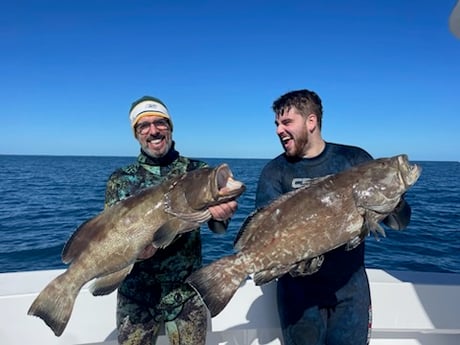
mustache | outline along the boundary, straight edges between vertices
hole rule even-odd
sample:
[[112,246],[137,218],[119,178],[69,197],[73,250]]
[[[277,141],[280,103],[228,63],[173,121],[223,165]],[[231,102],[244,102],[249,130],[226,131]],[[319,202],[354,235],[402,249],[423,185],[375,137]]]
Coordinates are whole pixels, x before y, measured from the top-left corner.
[[148,142],[155,140],[162,139],[165,137],[164,135],[160,134],[156,134],[152,135],[149,135],[147,139],[145,140]]

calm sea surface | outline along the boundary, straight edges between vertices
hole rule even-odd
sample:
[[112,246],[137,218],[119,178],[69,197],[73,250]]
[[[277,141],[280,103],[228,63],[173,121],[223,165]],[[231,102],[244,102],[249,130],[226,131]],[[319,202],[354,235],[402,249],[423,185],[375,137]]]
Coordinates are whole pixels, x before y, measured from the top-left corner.
[[[74,157],[52,156],[18,156],[0,155],[0,272],[26,271],[66,267],[59,258],[65,241],[81,223],[102,211],[106,181],[113,169],[134,161],[134,157]],[[460,272],[460,162],[427,162],[418,162],[423,168],[422,176],[406,197],[413,210],[411,225],[400,233],[387,228],[387,237],[377,240],[371,235],[367,240],[366,265],[370,268],[440,272]],[[268,160],[240,159],[203,159],[213,166],[224,161],[229,164],[236,178],[246,183],[248,189],[239,200],[239,208],[231,223],[226,235],[213,235],[206,226],[202,227],[204,261],[209,262],[232,252],[233,240],[243,221],[253,209],[256,184],[260,171]]]

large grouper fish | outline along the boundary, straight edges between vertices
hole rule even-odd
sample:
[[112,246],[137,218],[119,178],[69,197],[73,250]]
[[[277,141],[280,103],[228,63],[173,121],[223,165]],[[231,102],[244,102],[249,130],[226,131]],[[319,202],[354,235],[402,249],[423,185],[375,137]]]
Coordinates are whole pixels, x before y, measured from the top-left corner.
[[222,164],[214,168],[207,167],[195,170],[165,181],[159,185],[145,189],[136,194],[113,205],[78,227],[64,247],[62,257],[64,263],[70,264],[66,271],[50,282],[40,293],[31,305],[28,314],[40,317],[52,329],[56,336],[60,336],[64,330],[71,315],[77,295],[85,283],[97,278],[92,289],[93,295],[103,295],[114,291],[130,271],[139,254],[147,245],[152,244],[158,248],[165,248],[180,234],[194,229],[211,218],[208,207],[238,198],[245,190],[245,186],[242,182],[235,180],[228,165]]
[[407,155],[400,155],[390,158],[376,159],[353,167],[343,172],[317,179],[304,187],[283,195],[265,207],[255,211],[244,222],[235,240],[235,253],[221,258],[191,274],[186,280],[201,296],[213,317],[220,313],[230,300],[240,285],[250,274],[254,274],[255,285],[262,285],[283,275],[291,270],[295,271],[307,261],[342,245],[350,243],[357,239],[363,239],[371,232],[385,234],[383,229],[378,223],[386,217],[399,203],[403,194],[417,181],[421,173],[420,166],[409,164]]

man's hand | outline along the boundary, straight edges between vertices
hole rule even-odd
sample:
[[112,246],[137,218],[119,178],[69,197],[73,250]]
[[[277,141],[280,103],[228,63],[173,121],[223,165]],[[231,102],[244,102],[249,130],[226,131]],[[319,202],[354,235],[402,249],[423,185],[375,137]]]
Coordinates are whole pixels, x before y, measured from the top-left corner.
[[219,221],[224,221],[232,217],[233,215],[236,211],[238,207],[238,205],[236,201],[229,201],[229,202],[209,207],[208,210],[209,210],[211,214],[213,219]]

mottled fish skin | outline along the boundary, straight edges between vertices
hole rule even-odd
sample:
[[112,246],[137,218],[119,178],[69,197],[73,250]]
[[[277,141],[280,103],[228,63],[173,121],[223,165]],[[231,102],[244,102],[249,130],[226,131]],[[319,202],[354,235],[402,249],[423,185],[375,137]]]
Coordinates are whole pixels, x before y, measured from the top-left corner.
[[62,257],[64,262],[71,264],[64,273],[54,279],[42,290],[29,309],[28,314],[40,317],[52,329],[56,336],[60,336],[64,330],[71,315],[76,297],[83,285],[95,278],[101,278],[93,292],[96,295],[106,294],[115,290],[129,272],[141,251],[150,243],[159,248],[163,248],[170,244],[178,234],[193,230],[212,217],[207,207],[238,198],[245,190],[244,184],[233,179],[232,172],[226,164],[222,164],[215,168],[205,168],[197,169],[153,187],[148,188],[106,209],[98,215],[82,224],[74,233],[64,247]]
[[244,280],[253,272],[256,285],[262,285],[298,267],[304,261],[318,256],[345,244],[359,236],[363,238],[371,232],[384,234],[383,229],[378,223],[391,213],[400,201],[402,196],[418,179],[421,173],[420,166],[410,164],[406,155],[400,155],[390,158],[376,159],[351,168],[346,171],[319,179],[304,187],[286,194],[249,216],[241,228],[235,243],[236,253],[222,258],[191,274],[186,280],[201,296],[213,317],[221,312]]

